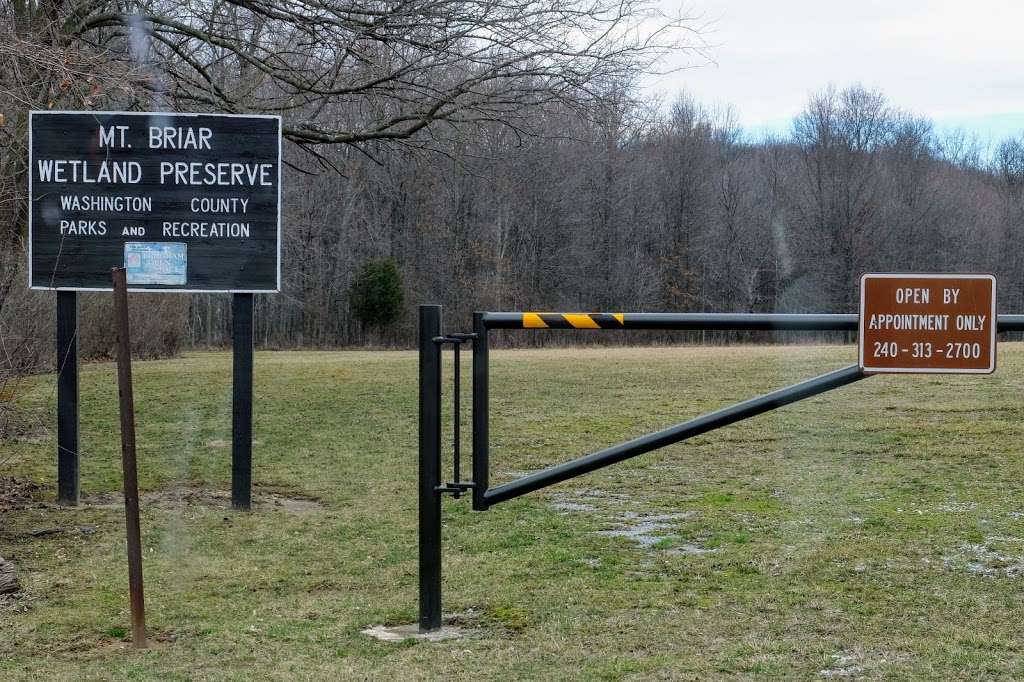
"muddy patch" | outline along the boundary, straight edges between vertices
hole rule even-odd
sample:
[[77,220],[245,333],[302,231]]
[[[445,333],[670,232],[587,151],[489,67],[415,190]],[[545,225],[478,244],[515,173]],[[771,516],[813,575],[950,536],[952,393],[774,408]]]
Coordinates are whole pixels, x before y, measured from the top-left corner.
[[0,595],[0,620],[5,617],[5,614],[14,615],[27,613],[34,607],[34,603],[41,598],[26,591],[19,591],[13,593]]
[[0,539],[11,540],[28,540],[53,535],[60,535],[87,536],[95,534],[98,529],[94,526],[75,526],[64,525],[60,526],[50,526],[17,531],[0,531]]
[[146,649],[136,649],[122,626],[115,626],[102,633],[82,633],[63,643],[54,645],[50,649],[56,656],[78,660],[95,660],[105,658],[118,652],[133,653],[143,653],[147,651],[157,651],[166,649],[173,645],[177,638],[174,633],[147,628]]
[[[193,488],[174,488],[166,490],[142,492],[140,496],[140,503],[143,508],[178,509],[189,507],[201,508],[205,507],[226,509],[231,507],[231,493],[227,491]],[[273,489],[256,489],[253,493],[252,504],[253,510],[258,512],[279,511],[294,513],[310,513],[324,510],[324,504],[316,497],[293,491],[285,491]],[[122,493],[109,492],[86,496],[82,499],[84,504],[97,508],[123,508],[124,504]]]
[[37,505],[36,497],[42,486],[28,479],[17,477],[0,477],[0,512],[12,511]]
[[0,557],[0,595],[8,595],[20,592],[21,588],[17,575],[14,564]]

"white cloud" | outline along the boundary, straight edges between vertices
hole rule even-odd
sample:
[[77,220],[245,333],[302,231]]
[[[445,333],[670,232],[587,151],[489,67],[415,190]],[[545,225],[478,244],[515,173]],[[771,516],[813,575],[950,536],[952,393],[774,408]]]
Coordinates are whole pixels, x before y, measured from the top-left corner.
[[[976,0],[969,2],[946,0],[860,0],[856,2],[828,0],[687,0],[685,12],[711,24],[704,36],[717,63],[648,79],[648,90],[671,97],[682,88],[708,104],[732,105],[740,121],[748,127],[778,126],[803,108],[809,94],[832,83],[842,87],[856,82],[882,90],[893,104],[939,121],[1024,113],[1024,2],[1004,0]],[[685,66],[700,62],[692,56],[676,55],[668,65]],[[662,0],[667,11],[677,6],[673,0]]]

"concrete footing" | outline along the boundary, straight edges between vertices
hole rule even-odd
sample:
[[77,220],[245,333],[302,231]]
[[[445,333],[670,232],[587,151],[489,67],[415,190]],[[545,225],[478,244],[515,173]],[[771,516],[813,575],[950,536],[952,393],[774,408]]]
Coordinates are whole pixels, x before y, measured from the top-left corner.
[[465,638],[471,634],[472,630],[458,626],[446,625],[437,630],[421,633],[415,623],[395,626],[386,626],[380,625],[361,630],[362,634],[387,642],[400,642],[408,640],[439,641]]

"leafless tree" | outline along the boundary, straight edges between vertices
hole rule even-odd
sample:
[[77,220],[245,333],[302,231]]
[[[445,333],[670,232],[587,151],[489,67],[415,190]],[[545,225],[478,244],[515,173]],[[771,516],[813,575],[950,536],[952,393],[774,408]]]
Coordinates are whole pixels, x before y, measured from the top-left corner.
[[498,3],[487,0],[144,0],[128,3],[109,1],[77,2],[62,20],[67,43],[109,53],[129,70],[145,63],[144,88],[178,107],[238,112],[282,112],[286,117],[285,135],[305,146],[390,140],[419,145],[449,134],[452,125],[500,123],[530,134],[526,110],[555,103],[586,111],[601,97],[601,84],[631,79],[654,68],[665,52],[682,47],[700,48],[692,18],[665,15],[652,0],[513,0]]

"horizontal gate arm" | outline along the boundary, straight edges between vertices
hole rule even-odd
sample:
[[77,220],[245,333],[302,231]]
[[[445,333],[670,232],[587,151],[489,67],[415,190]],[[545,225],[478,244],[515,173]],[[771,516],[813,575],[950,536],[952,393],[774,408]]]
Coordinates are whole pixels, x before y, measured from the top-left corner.
[[1024,331],[1024,315],[1018,314],[1002,314],[997,316],[997,331],[1001,332]]
[[532,312],[486,312],[484,316],[484,324],[491,329],[558,329],[681,330],[723,330],[746,331],[802,330],[813,331],[856,331],[858,326],[858,314],[761,314],[739,313],[586,313]]
[[[858,331],[858,314],[759,314],[737,313],[581,313],[537,312],[483,312],[483,324],[489,329],[659,330],[787,331]],[[1024,315],[1005,314],[998,316],[997,330],[1001,332],[1024,331]]]
[[852,365],[713,412],[682,423],[573,460],[498,486],[485,492],[483,498],[485,507],[490,506],[593,471],[598,469],[772,410],[855,382],[868,376],[856,365]]

